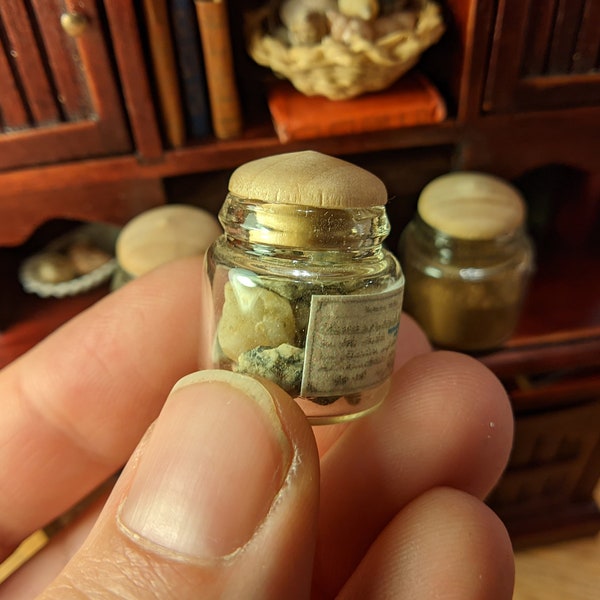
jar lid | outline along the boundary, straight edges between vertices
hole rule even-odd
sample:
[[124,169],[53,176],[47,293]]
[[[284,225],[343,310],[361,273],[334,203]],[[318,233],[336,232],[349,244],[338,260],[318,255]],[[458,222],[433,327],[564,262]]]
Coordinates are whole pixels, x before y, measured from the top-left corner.
[[302,151],[276,155],[251,161],[237,168],[231,176],[229,183],[229,191],[240,198],[264,201],[269,203],[292,204],[326,208],[362,208],[384,205],[387,201],[387,191],[384,184],[378,177],[366,170],[343,160],[314,151]]
[[203,254],[207,247],[223,232],[215,216],[204,210],[194,206],[179,204],[170,204],[148,210],[136,216],[123,227],[116,244],[116,254],[120,267],[135,278],[165,263],[178,258]]
[[491,175],[474,172],[457,172],[447,174],[434,179],[422,190],[418,202],[418,213],[427,224],[446,235],[467,240],[489,240],[513,232],[524,224],[526,210],[524,201],[519,191],[505,180]]

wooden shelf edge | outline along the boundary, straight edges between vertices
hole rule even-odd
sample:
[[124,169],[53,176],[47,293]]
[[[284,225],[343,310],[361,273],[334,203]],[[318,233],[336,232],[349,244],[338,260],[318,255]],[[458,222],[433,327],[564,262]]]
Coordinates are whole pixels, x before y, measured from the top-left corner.
[[82,187],[91,184],[127,179],[163,178],[232,168],[244,162],[270,154],[299,150],[309,148],[332,154],[348,154],[398,148],[425,147],[457,143],[460,128],[455,120],[448,120],[441,124],[348,136],[334,137],[282,144],[269,126],[262,125],[248,129],[241,138],[224,141],[211,138],[179,149],[166,151],[161,159],[144,162],[134,155],[126,155],[73,162],[66,164],[41,166],[0,173],[0,197],[26,193],[40,193],[50,189],[58,189],[75,185]]
[[254,136],[252,131],[239,140],[220,141],[188,147],[183,149],[165,152],[165,163],[161,169],[163,176],[172,176],[192,172],[211,171],[238,166],[243,162],[271,154],[311,149],[334,155],[344,155],[390,149],[426,147],[454,144],[458,141],[459,127],[456,121],[448,120],[440,124],[405,128],[377,132],[368,132],[346,136],[337,136],[281,143],[273,133],[264,134],[264,128],[257,129],[258,135]]
[[560,368],[592,366],[600,366],[600,333],[593,327],[588,330],[582,329],[575,332],[557,334],[550,332],[546,335],[529,338],[528,343],[518,343],[517,339],[513,345],[508,345],[490,354],[479,356],[479,360],[494,372],[498,377],[508,377],[517,375],[539,373]]

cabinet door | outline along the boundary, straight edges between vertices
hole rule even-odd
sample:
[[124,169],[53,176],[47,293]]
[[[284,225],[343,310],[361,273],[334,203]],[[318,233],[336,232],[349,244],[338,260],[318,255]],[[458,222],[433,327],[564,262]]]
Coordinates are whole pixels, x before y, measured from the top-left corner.
[[79,158],[127,152],[131,145],[109,52],[109,42],[103,22],[102,8],[100,0],[0,0],[0,170]]
[[600,57],[600,0],[499,0],[487,79],[484,95],[483,106],[485,112],[509,112],[519,110],[588,106],[600,103],[600,74],[598,70]]

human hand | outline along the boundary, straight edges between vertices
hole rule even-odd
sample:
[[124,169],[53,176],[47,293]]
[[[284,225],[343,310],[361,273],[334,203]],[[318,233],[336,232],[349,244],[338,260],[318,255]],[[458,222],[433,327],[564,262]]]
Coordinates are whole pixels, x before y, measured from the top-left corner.
[[111,495],[98,501],[76,522],[53,537],[49,545],[0,587],[1,598],[22,600],[40,593],[42,599],[97,598],[167,599],[206,598],[410,598],[511,599],[513,581],[512,552],[505,528],[481,500],[495,484],[507,460],[512,438],[512,417],[506,394],[496,378],[476,360],[455,353],[430,351],[422,333],[406,315],[401,319],[397,363],[391,395],[377,412],[353,423],[311,429],[297,405],[282,391],[238,375],[203,375],[168,395],[175,381],[196,368],[201,317],[200,261],[191,259],[172,264],[131,283],[83,313],[0,373],[0,473],[0,548],[4,556],[29,533],[51,521],[127,463]]

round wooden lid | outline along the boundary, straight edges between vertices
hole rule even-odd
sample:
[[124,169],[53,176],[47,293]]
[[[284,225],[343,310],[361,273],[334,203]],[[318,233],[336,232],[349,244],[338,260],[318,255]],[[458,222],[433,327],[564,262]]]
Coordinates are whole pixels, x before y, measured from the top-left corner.
[[384,205],[387,201],[387,192],[384,184],[378,177],[366,170],[343,160],[314,151],[302,151],[271,156],[246,163],[235,170],[231,176],[229,183],[229,191],[240,198],[264,201],[270,203],[292,204],[328,208],[362,208]]
[[457,172],[444,175],[433,180],[422,190],[418,202],[418,213],[427,224],[446,235],[467,240],[489,240],[513,232],[523,224],[526,211],[524,200],[518,190],[504,180],[491,175],[474,172]]
[[208,246],[223,232],[215,216],[204,210],[190,205],[170,204],[145,211],[135,217],[123,227],[116,244],[116,256],[121,267],[129,274],[136,277],[148,272],[161,265],[177,258],[202,254]]

